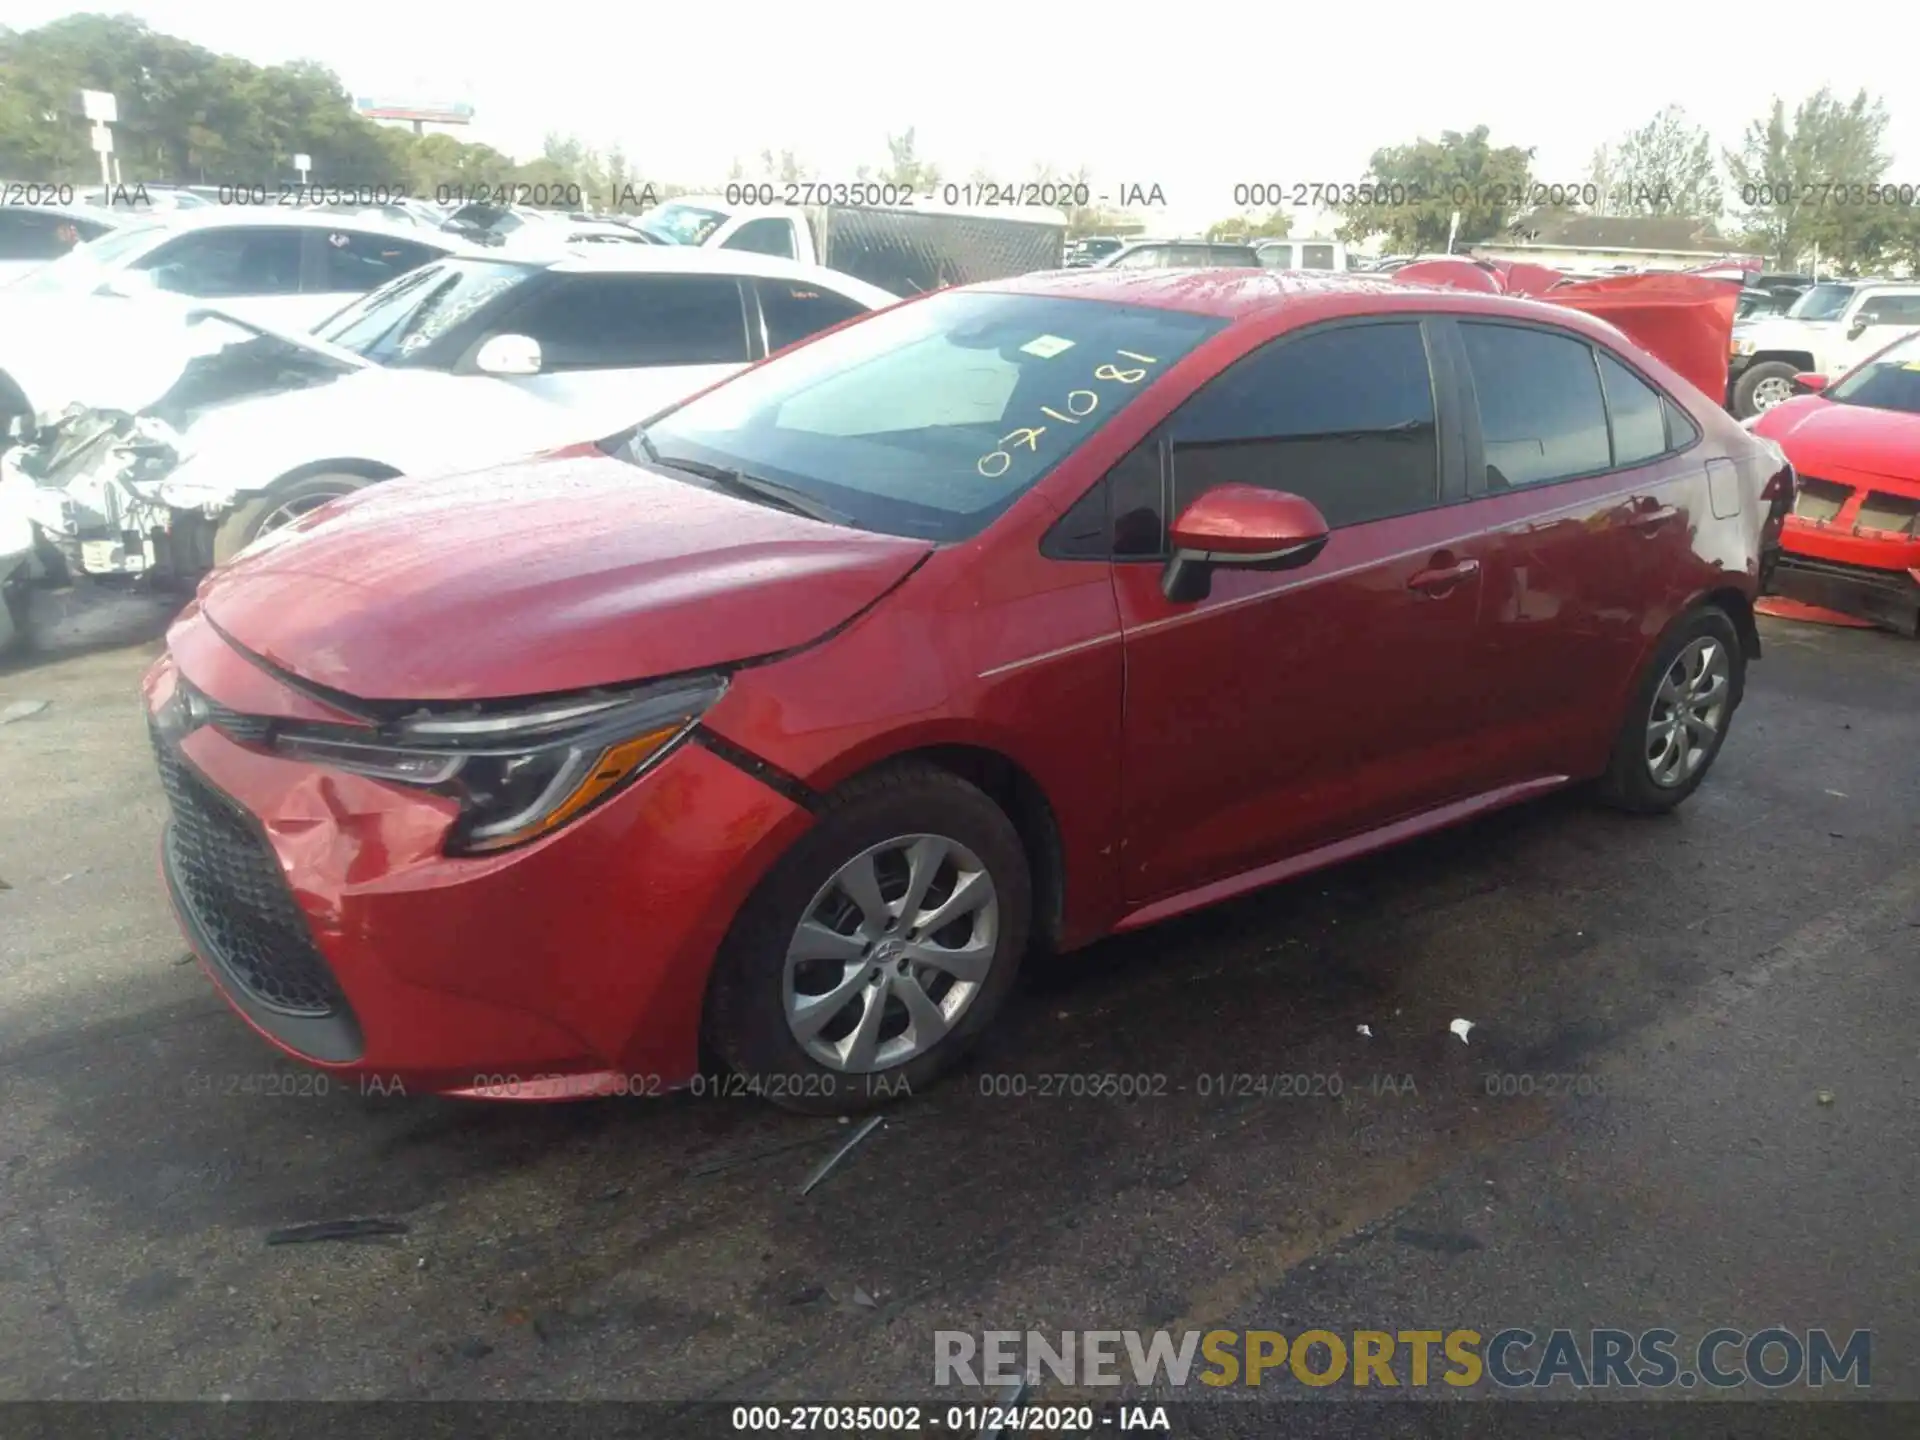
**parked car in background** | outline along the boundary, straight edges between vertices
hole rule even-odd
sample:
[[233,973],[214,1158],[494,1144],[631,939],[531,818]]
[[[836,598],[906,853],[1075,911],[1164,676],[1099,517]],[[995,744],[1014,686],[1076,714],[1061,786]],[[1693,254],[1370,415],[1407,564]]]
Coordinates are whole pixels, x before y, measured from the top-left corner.
[[1082,268],[1090,266],[1121,248],[1126,242],[1119,237],[1103,236],[1088,236],[1069,242],[1062,262],[1065,268]]
[[260,1032],[298,1058],[454,1093],[548,1099],[685,1083],[708,1042],[753,1092],[798,1109],[844,1114],[920,1088],[956,1061],[996,1018],[1031,940],[1070,950],[1585,779],[1626,810],[1671,811],[1709,774],[1759,646],[1751,611],[1791,497],[1791,469],[1671,366],[1627,340],[1627,321],[1667,338],[1697,322],[1723,357],[1732,287],[1668,277],[1637,316],[1630,288],[1576,292],[1621,325],[1540,300],[1331,277],[1123,270],[1040,274],[923,297],[796,348],[617,437],[478,475],[397,481],[281,529],[207,581],[146,681],[147,706],[171,812],[163,860],[177,914],[214,982]]
[[124,305],[74,307],[79,300],[109,298],[131,305],[153,295],[206,302],[274,329],[304,330],[358,297],[425,262],[469,248],[452,237],[370,220],[297,210],[220,209],[182,212],[162,221],[146,217],[117,226],[0,289],[0,448],[4,450],[13,422],[56,413],[81,396],[68,379],[86,377],[117,342],[109,321]]
[[183,212],[164,220],[127,223],[0,290],[0,328],[12,317],[10,307],[24,298],[64,297],[117,289],[130,293],[151,290],[212,302],[229,312],[273,327],[302,329],[322,319],[351,300],[428,261],[464,247],[452,237],[370,219],[299,209],[255,211],[240,206]]
[[1792,397],[1792,377],[1797,373],[1841,374],[1858,361],[1878,351],[1905,330],[1920,328],[1920,281],[1871,281],[1823,282],[1808,289],[1779,317],[1756,317],[1737,324],[1731,344],[1729,406],[1737,417],[1746,418]]
[[1267,268],[1330,271],[1344,271],[1350,268],[1346,247],[1342,242],[1302,239],[1298,240],[1280,239],[1254,242],[1259,263]]
[[0,288],[121,226],[122,216],[76,205],[0,205]]
[[194,578],[237,554],[264,532],[374,482],[424,470],[472,468],[623,428],[789,344],[893,302],[894,297],[849,277],[760,257],[640,245],[563,258],[456,257],[422,267],[345,310],[310,335],[266,330],[211,311],[184,311],[165,325],[146,307],[144,330],[127,332],[139,364],[101,372],[94,405],[76,406],[0,462],[0,474],[24,474],[34,482],[36,523],[71,575]]
[[[763,254],[843,271],[900,296],[1062,266],[1067,222],[1060,210],[1029,206],[974,207],[908,204],[898,208],[852,204],[810,205],[732,203],[716,195],[681,196],[647,210],[635,223],[663,243]],[[771,187],[766,194],[783,193],[784,187]]]
[[1868,619],[1907,636],[1920,635],[1920,332],[1906,335],[1836,379],[1811,373],[1794,376],[1798,394],[1747,421],[1751,431],[1780,445],[1798,474],[1798,494],[1783,535],[1783,552],[1771,589],[1784,596]]
[[1202,240],[1149,240],[1132,241],[1097,262],[1094,268],[1109,269],[1154,269],[1236,267],[1260,267],[1259,253],[1250,244],[1217,242]]

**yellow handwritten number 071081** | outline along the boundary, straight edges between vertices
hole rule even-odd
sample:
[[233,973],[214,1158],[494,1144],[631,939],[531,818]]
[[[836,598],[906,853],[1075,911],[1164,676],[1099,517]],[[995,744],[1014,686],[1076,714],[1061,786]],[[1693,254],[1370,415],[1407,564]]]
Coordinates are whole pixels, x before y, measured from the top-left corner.
[[[1008,472],[1014,459],[1007,446],[1024,445],[1032,452],[1037,452],[1037,442],[1048,426],[1018,428],[1000,440],[1001,448],[980,458],[976,463],[977,472],[987,478],[998,478]],[[1055,420],[1076,425],[1098,408],[1100,397],[1096,391],[1085,389],[1069,391],[1065,399],[1066,415],[1048,406],[1040,406],[1042,413]],[[1146,376],[1146,365],[1157,363],[1155,358],[1120,349],[1118,355],[1143,363],[1137,368],[1122,369],[1110,363],[1103,364],[1094,371],[1094,379],[1113,381],[1132,387]],[[1087,403],[1083,407],[1077,401],[1083,397]]]

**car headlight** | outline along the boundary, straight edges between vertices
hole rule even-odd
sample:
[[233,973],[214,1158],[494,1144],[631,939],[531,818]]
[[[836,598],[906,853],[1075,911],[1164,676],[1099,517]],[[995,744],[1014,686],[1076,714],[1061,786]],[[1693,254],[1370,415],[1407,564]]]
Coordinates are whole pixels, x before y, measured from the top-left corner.
[[1731,355],[1735,357],[1751,356],[1756,352],[1757,346],[1753,340],[1744,338],[1734,338],[1731,343]]
[[670,753],[726,690],[722,676],[619,693],[535,702],[504,710],[479,708],[423,712],[387,726],[371,741],[337,727],[277,726],[270,743],[283,756],[451,796],[460,802],[460,816],[447,841],[448,854],[486,854],[525,844],[557,829],[612,796]]

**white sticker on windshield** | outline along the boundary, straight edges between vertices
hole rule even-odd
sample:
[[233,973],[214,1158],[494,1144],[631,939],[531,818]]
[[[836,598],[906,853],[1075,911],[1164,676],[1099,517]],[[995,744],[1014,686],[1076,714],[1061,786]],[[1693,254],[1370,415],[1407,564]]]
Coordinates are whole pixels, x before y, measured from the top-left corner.
[[1039,358],[1052,358],[1072,348],[1075,342],[1052,335],[1043,335],[1019,347],[1022,352],[1034,355]]

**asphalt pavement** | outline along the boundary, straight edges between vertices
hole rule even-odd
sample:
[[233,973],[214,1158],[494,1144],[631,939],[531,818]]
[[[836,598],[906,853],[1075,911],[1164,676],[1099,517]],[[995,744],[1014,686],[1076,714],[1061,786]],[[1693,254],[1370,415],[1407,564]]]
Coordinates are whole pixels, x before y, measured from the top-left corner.
[[[155,869],[162,803],[140,717],[136,682],[159,645],[160,607],[129,597],[73,608],[35,653],[0,669],[0,707],[46,701],[0,735],[0,1399],[884,1399],[931,1394],[935,1330],[1567,1328],[1873,1330],[1872,1395],[1920,1400],[1920,848],[1920,646],[1886,635],[1763,620],[1766,653],[1713,776],[1677,817],[1638,820],[1559,797],[1039,966],[967,1071],[897,1108],[807,1196],[800,1185],[855,1127],[783,1114],[752,1098],[679,1097],[552,1106],[490,1106],[325,1087],[263,1047],[188,963]],[[276,1227],[349,1218],[402,1221],[407,1233],[376,1241],[267,1245]]]

